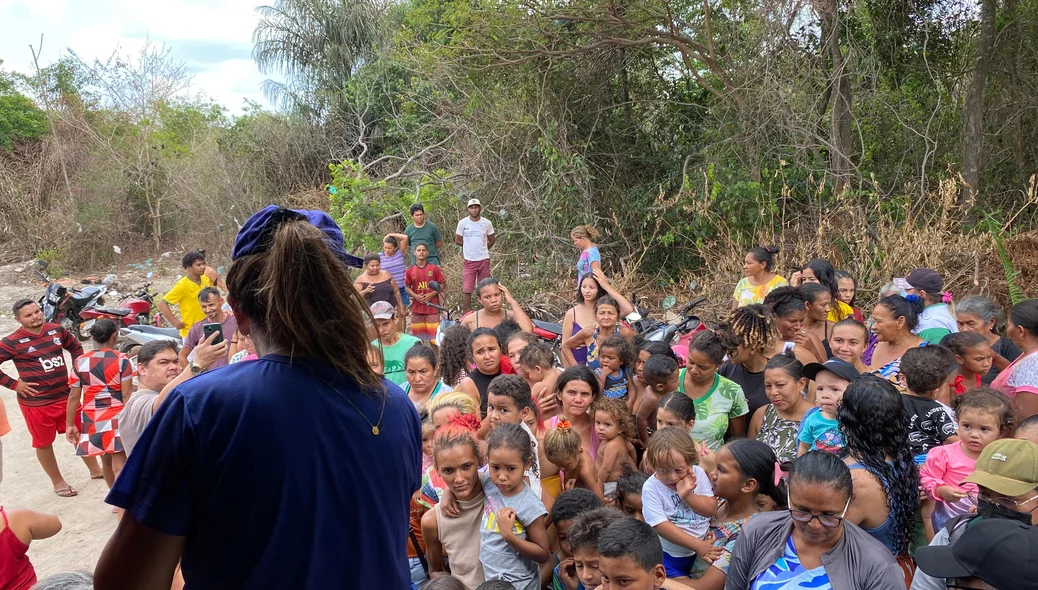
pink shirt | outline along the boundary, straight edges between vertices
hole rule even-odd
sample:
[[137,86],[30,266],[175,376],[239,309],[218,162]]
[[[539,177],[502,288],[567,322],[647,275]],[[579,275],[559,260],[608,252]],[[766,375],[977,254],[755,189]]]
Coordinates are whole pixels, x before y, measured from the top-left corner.
[[1005,369],[1001,371],[991,384],[992,388],[997,389],[1012,399],[1015,399],[1017,392],[1023,392],[1038,395],[1038,350],[1028,354],[1022,354]]
[[935,447],[929,451],[925,463],[920,470],[920,478],[924,490],[929,497],[939,502],[944,502],[935,493],[936,488],[943,485],[960,487],[966,490],[974,491],[977,489],[975,484],[969,484],[962,485],[962,480],[973,472],[975,467],[975,460],[966,456],[962,449],[962,441],[951,444]]

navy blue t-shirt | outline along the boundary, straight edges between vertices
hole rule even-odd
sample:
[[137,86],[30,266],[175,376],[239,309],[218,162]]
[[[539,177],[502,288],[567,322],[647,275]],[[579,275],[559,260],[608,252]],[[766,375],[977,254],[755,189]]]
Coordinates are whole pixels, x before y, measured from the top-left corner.
[[[410,497],[420,487],[421,426],[413,405],[396,385],[383,381],[389,393],[378,436],[372,435],[370,423],[377,422],[383,399],[362,394],[357,386],[325,365],[270,354],[256,361],[231,365],[192,379],[176,388],[148,424],[106,500],[129,511],[138,522],[164,534],[187,537],[181,566],[188,588],[371,588],[408,589],[410,581],[406,550]],[[320,380],[333,384],[356,408]]]

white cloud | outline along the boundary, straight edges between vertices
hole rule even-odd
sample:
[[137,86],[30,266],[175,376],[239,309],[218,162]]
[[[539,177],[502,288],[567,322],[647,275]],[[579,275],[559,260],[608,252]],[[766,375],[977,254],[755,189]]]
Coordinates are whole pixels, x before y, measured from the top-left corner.
[[28,45],[38,46],[41,32],[45,35],[41,66],[52,63],[64,55],[67,47],[86,60],[104,59],[117,49],[124,55],[138,51],[146,39],[169,46],[174,58],[183,60],[194,77],[192,92],[205,94],[228,108],[232,114],[240,113],[246,98],[268,106],[260,87],[264,78],[250,58],[251,36],[258,19],[255,9],[263,0],[115,0],[0,0],[0,59],[4,60],[4,67],[28,73],[32,71],[32,60]]

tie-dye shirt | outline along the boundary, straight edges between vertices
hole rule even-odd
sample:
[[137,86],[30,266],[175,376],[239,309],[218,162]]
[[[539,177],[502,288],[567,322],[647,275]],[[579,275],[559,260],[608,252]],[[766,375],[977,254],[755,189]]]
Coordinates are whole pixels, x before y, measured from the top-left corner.
[[759,575],[751,586],[751,590],[792,590],[809,588],[813,590],[832,590],[832,586],[828,575],[822,566],[812,569],[806,569],[800,562],[790,535],[786,541],[784,554],[775,563]]

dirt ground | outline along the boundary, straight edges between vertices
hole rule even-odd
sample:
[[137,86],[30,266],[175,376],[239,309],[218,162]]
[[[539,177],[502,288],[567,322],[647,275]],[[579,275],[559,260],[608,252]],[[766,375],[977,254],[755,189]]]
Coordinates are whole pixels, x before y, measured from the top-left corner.
[[[72,498],[59,498],[52,490],[51,483],[36,459],[30,437],[13,391],[0,387],[0,398],[5,406],[12,431],[1,438],[3,461],[3,478],[0,482],[0,503],[6,508],[25,508],[58,516],[62,523],[62,530],[53,538],[32,542],[28,554],[40,579],[60,571],[83,570],[92,572],[100,553],[116,525],[116,516],[104,501],[108,488],[103,480],[90,480],[86,466],[74,453],[74,447],[59,435],[54,446],[59,466],[65,478],[80,494]],[[26,297],[37,299],[45,289],[22,265],[0,266],[0,335],[7,335],[18,327],[11,315],[9,305],[18,299]],[[119,280],[135,287],[151,279],[160,294],[176,279],[175,270],[149,268],[117,268]],[[18,375],[11,361],[0,366],[0,370],[12,376]],[[68,285],[78,282],[78,278],[61,282]],[[154,273],[150,279],[143,275],[148,272]]]

